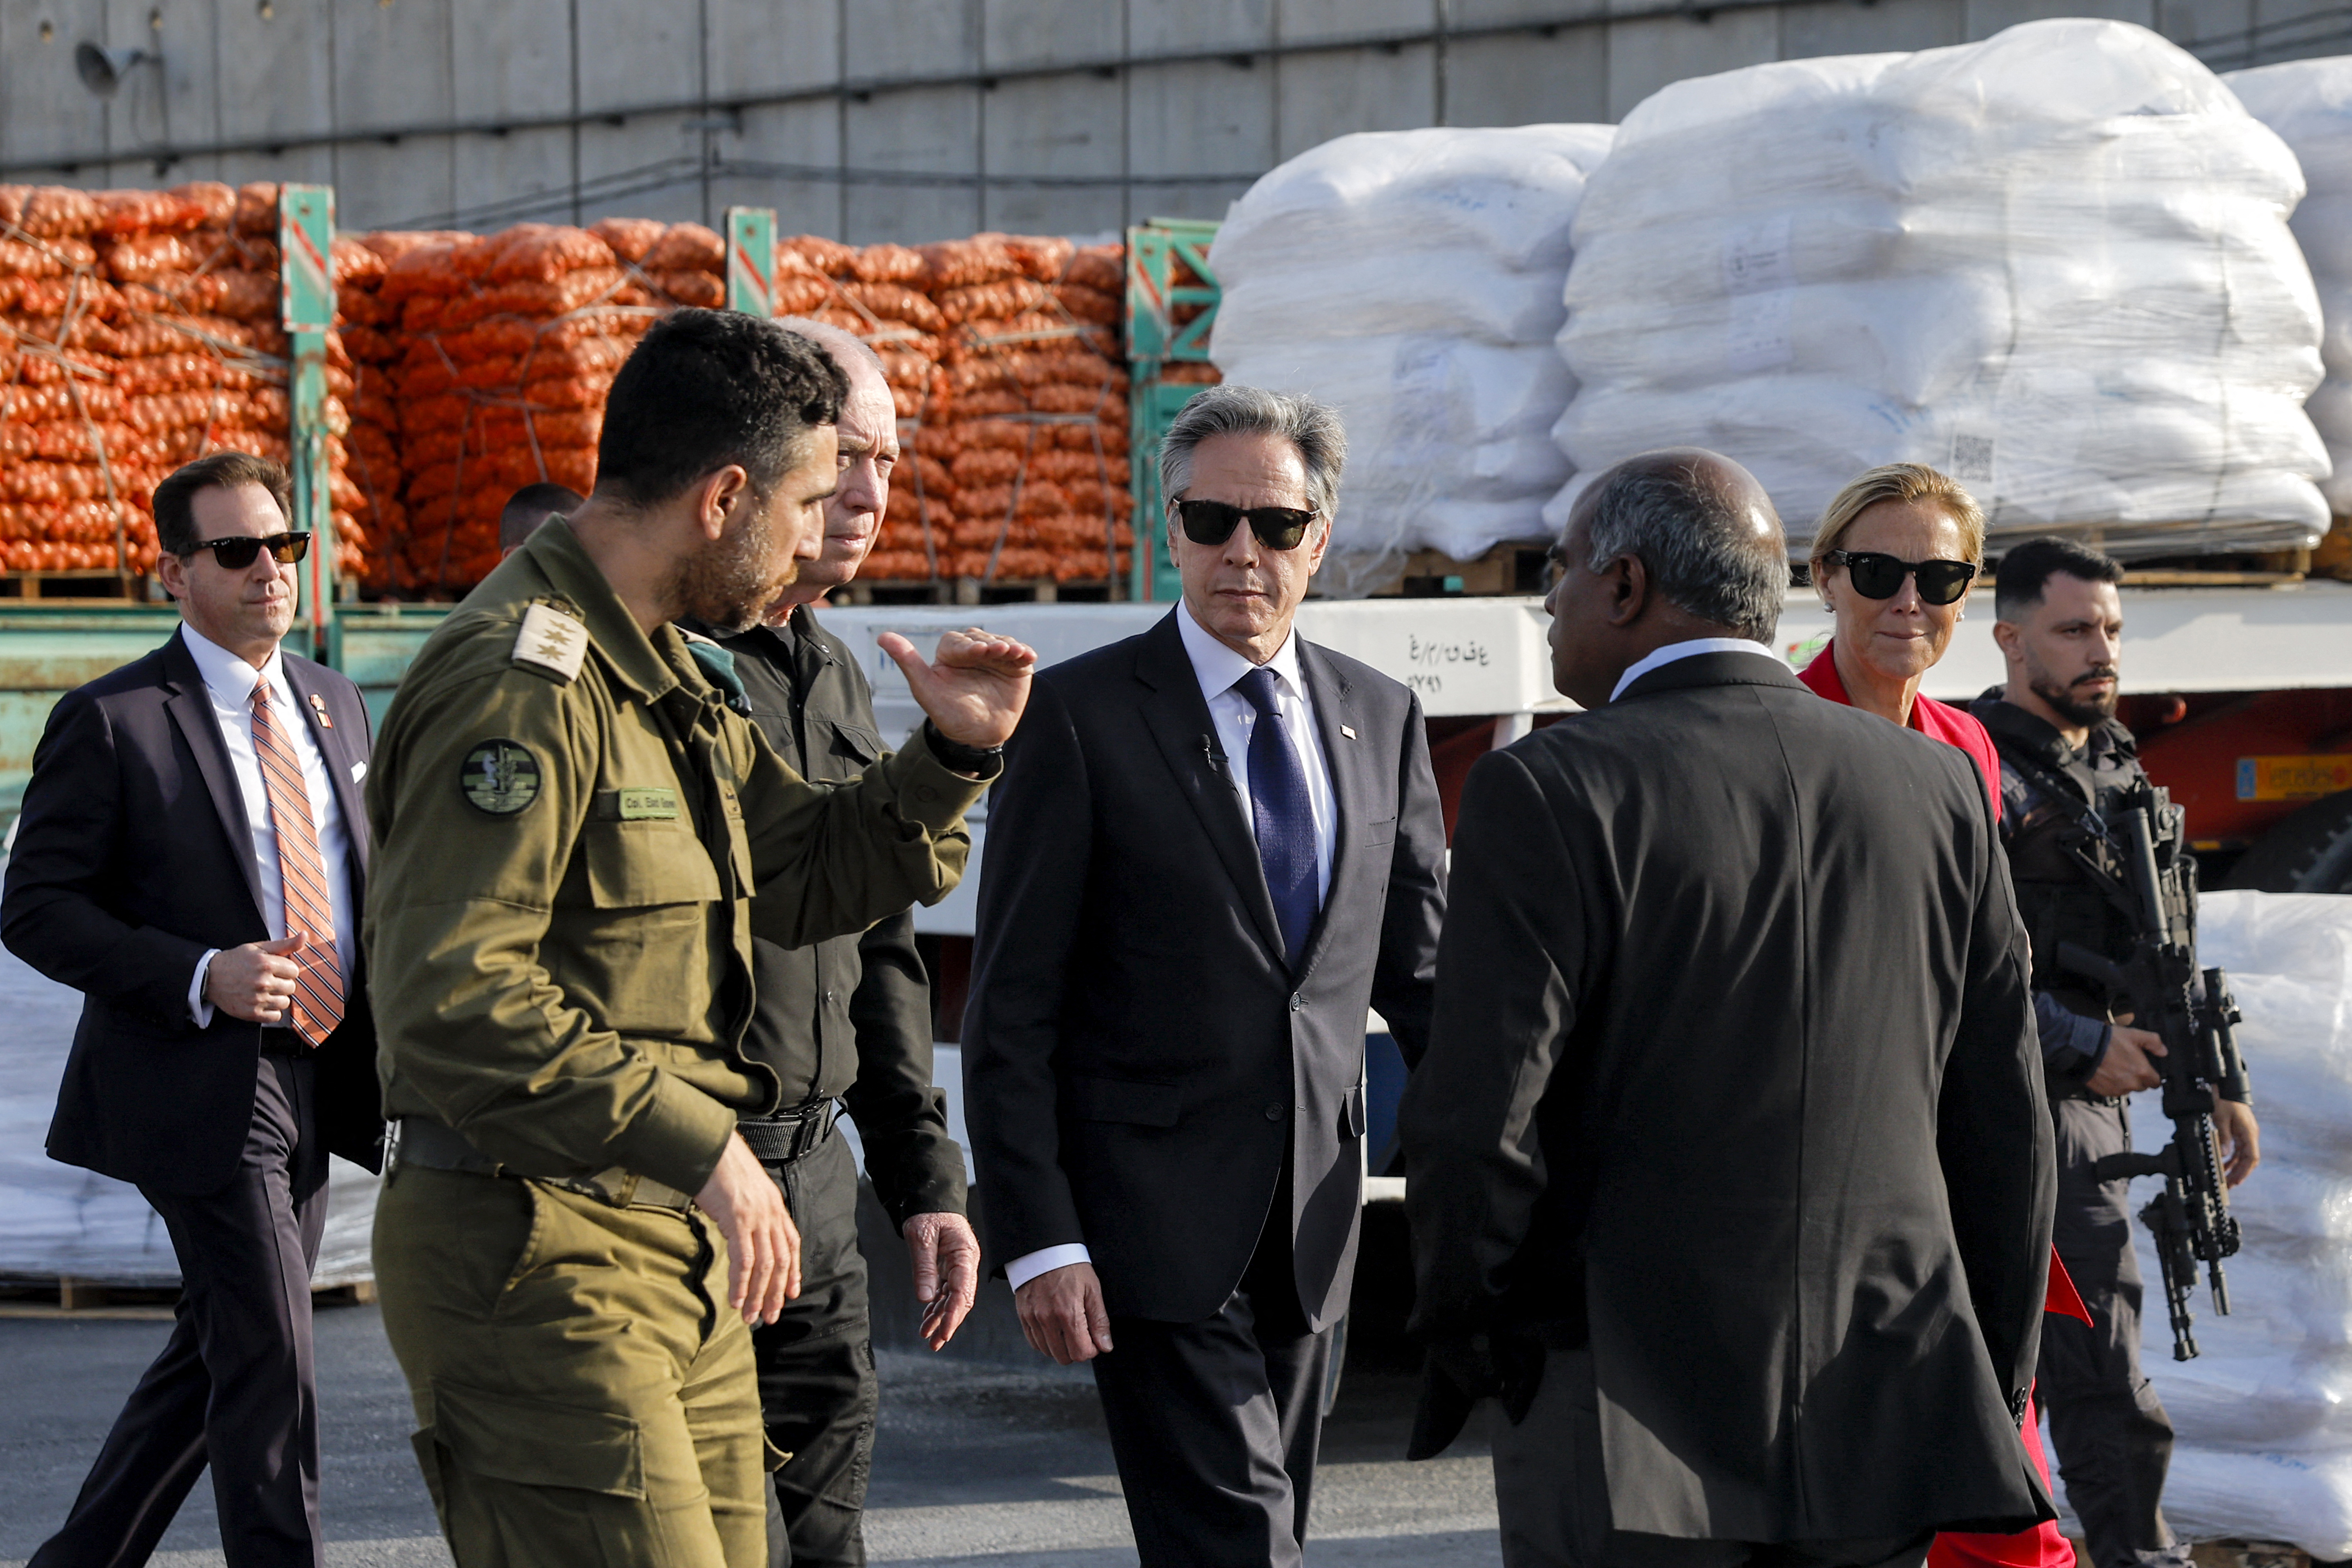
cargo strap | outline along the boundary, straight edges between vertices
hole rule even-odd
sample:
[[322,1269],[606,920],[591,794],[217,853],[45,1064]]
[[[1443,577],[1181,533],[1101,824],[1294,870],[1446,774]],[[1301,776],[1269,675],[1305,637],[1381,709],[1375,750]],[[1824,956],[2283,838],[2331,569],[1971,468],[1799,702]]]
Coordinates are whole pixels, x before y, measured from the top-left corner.
[[742,1119],[737,1126],[752,1153],[766,1164],[786,1164],[795,1162],[821,1146],[833,1132],[836,1109],[835,1100],[824,1099],[783,1110],[771,1117]]
[[395,1164],[539,1182],[545,1185],[587,1196],[612,1206],[651,1205],[684,1212],[692,1206],[692,1196],[676,1188],[615,1166],[582,1178],[529,1177],[485,1156],[459,1132],[430,1118],[410,1116],[400,1118]]

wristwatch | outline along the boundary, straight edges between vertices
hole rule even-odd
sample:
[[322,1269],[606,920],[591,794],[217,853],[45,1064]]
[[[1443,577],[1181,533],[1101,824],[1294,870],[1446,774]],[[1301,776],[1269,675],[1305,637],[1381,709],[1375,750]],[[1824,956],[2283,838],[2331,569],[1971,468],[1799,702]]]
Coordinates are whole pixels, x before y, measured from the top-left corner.
[[966,745],[948,738],[927,717],[923,732],[926,742],[937,759],[950,771],[982,779],[991,779],[1003,770],[1003,745],[983,748]]

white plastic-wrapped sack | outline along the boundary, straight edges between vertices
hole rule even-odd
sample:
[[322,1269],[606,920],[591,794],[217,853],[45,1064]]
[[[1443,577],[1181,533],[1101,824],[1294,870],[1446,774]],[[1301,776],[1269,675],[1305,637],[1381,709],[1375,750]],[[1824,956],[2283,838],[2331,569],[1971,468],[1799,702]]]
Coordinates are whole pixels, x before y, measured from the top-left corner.
[[2222,77],[2252,115],[2280,136],[2298,158],[2308,189],[2291,223],[2316,283],[2324,324],[2322,355],[2327,376],[2306,407],[2326,446],[2336,471],[2322,489],[2337,515],[2352,511],[2352,57],[2333,57],[2242,70]]
[[[134,1186],[48,1159],[43,1146],[81,1000],[79,994],[47,980],[0,950],[0,1276],[44,1280],[67,1276],[128,1285],[169,1285],[178,1280],[178,1266],[164,1226]],[[377,1181],[362,1168],[337,1159],[331,1163],[329,1215],[313,1281],[322,1286],[372,1279],[370,1243]]]
[[1223,289],[1212,349],[1226,381],[1315,395],[1341,410],[1351,448],[1322,586],[1337,595],[1365,593],[1392,574],[1403,553],[1426,547],[1465,560],[1505,540],[1542,537],[1541,507],[1569,476],[1569,463],[1549,434],[1573,388],[1552,342],[1561,324],[1571,227],[1588,174],[1603,159],[1614,131],[1607,126],[1542,125],[1511,129],[1443,129],[1345,135],[1266,174],[1228,213],[1210,258]]
[[[1801,554],[1822,508],[1851,477],[1888,460],[1927,462],[1964,480],[1985,504],[1994,535],[2084,531],[2123,555],[2303,546],[2325,530],[2326,456],[2302,404],[2320,378],[2318,301],[2286,221],[2304,188],[2293,156],[2200,62],[2150,31],[2121,22],[2067,18],[2013,26],[1984,43],[1919,52],[1778,62],[1670,85],[1628,115],[1579,213],[1559,346],[1578,386],[1556,435],[1581,476],[1647,447],[1697,444],[1737,458],[1766,484]],[[1547,510],[1557,525],[1580,486],[1572,480]]]
[[[2178,1363],[2148,1231],[2135,1219],[2133,1229],[2146,1289],[2141,1359],[2179,1433],[2163,1503],[2168,1519],[2181,1535],[2293,1542],[2323,1561],[2352,1557],[2352,897],[2216,891],[2200,900],[2200,962],[2226,968],[2244,1018],[2238,1029],[2262,1128],[2262,1165],[2231,1196],[2242,1234],[2242,1251],[2225,1264],[2233,1311],[2217,1316],[2202,1268],[2193,1303],[2199,1358]],[[2131,1109],[2135,1146],[2153,1152],[2172,1136],[2154,1092],[2135,1096]],[[2153,1178],[2133,1183],[2134,1214],[2158,1190]]]

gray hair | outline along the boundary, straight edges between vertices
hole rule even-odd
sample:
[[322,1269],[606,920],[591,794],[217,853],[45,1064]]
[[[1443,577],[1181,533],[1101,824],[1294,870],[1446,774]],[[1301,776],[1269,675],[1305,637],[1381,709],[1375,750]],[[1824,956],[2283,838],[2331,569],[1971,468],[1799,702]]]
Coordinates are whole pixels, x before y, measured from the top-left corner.
[[803,317],[778,318],[776,324],[813,341],[835,358],[845,376],[851,369],[853,360],[859,360],[877,375],[885,375],[885,367],[877,353],[868,342],[838,326]]
[[1588,519],[1589,570],[1600,574],[1617,557],[1631,555],[1641,559],[1659,594],[1684,612],[1755,641],[1770,642],[1776,632],[1790,579],[1784,542],[1777,526],[1765,538],[1752,526],[1748,501],[1721,468],[1747,477],[1727,459],[1694,452],[1631,459],[1600,479]]
[[1340,476],[1346,456],[1346,436],[1337,410],[1305,395],[1287,395],[1240,384],[1223,384],[1205,387],[1186,403],[1171,426],[1158,458],[1162,497],[1180,498],[1190,486],[1193,451],[1204,439],[1223,435],[1264,434],[1286,439],[1297,450],[1304,466],[1309,502],[1328,524],[1337,510]]

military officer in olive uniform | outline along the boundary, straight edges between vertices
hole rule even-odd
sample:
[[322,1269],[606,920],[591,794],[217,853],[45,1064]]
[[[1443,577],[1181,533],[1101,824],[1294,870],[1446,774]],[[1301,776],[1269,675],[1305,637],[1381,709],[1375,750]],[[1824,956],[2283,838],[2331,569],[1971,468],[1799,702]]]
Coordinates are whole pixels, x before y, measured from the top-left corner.
[[[2159,1507],[2174,1435],[2168,1416],[2138,1363],[2144,1284],[2134,1252],[2128,1179],[2097,1180],[2096,1161],[2132,1148],[2126,1095],[2159,1083],[2160,1037],[2113,1016],[2124,1003],[2056,962],[2058,944],[2070,942],[2116,960],[2128,955],[2135,933],[2069,852],[2143,775],[2130,732],[2116,720],[2121,631],[2120,566],[2104,554],[2054,537],[2013,545],[1998,566],[1995,635],[2007,661],[2009,680],[1971,705],[2001,753],[2001,833],[2033,955],[2036,1018],[2056,1137],[2058,1185],[2053,1244],[2092,1316],[2088,1324],[2054,1313],[2044,1319],[2036,1386],[2068,1499],[2084,1528],[2091,1568],[2186,1568],[2190,1550],[2171,1532]],[[2221,1100],[2213,1117],[2235,1186],[2258,1163],[2259,1127],[2249,1106]]]
[[[878,1403],[868,1320],[866,1264],[857,1247],[858,1164],[833,1128],[836,1101],[852,1113],[877,1196],[907,1243],[928,1341],[943,1348],[976,1297],[980,1245],[965,1214],[965,1166],[934,1081],[931,995],[909,912],[898,912],[865,931],[793,950],[754,941],[759,1009],[747,1037],[747,1053],[774,1068],[783,1085],[783,1109],[738,1127],[782,1187],[802,1238],[803,1293],[752,1336],[769,1438],[793,1457],[773,1475],[782,1531],[771,1530],[775,1568],[854,1568],[866,1561],[860,1527]],[[826,504],[823,542],[761,626],[697,648],[718,657],[755,724],[798,773],[815,781],[856,779],[883,751],[868,684],[848,647],[815,620],[814,603],[852,580],[877,537],[898,451],[893,395],[873,350],[840,328],[793,319],[783,323],[825,348],[844,371],[849,388],[837,426],[842,484]]]
[[758,1568],[766,1562],[763,1471],[783,1458],[762,1437],[748,1321],[772,1321],[798,1289],[798,1240],[779,1189],[734,1129],[780,1103],[779,1078],[743,1049],[753,1005],[752,933],[792,947],[850,931],[952,889],[969,846],[960,818],[985,784],[1026,698],[1029,649],[980,634],[949,634],[929,665],[901,638],[885,639],[931,719],[921,737],[844,785],[805,784],[702,677],[672,618],[749,626],[789,582],[836,483],[841,372],[807,340],[743,315],[688,310],[652,328],[620,372],[608,400],[595,492],[569,520],[551,520],[428,640],[387,714],[367,788],[377,847],[365,923],[387,1105],[400,1144],[378,1208],[375,1251],[384,1326],[413,1392],[418,1458],[458,1568],[546,1563]]

